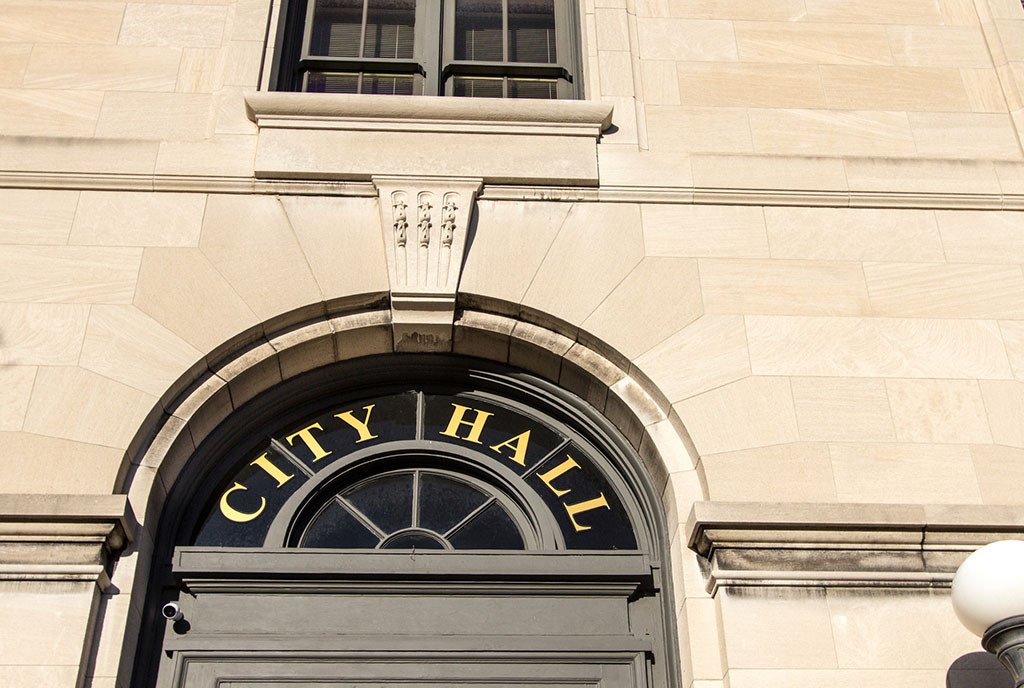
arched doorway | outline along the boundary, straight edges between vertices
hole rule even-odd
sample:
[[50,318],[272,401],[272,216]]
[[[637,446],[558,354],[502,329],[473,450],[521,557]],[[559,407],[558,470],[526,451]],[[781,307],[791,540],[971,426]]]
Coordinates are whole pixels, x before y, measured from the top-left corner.
[[[665,530],[658,499],[633,449],[587,403],[530,374],[472,359],[449,356],[376,356],[321,368],[270,389],[232,414],[198,448],[172,489],[161,520],[133,684],[140,687],[403,686],[676,686],[678,676]],[[165,623],[158,614],[168,601],[179,605],[183,618]]]

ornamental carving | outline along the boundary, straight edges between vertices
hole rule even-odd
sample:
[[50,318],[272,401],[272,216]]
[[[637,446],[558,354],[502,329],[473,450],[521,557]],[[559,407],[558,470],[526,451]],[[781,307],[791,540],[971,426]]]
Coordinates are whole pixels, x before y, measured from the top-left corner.
[[397,246],[402,247],[406,246],[407,238],[408,225],[407,216],[407,205],[405,201],[405,194],[401,192],[396,192],[393,196],[393,202],[392,206],[393,212],[393,225]]
[[431,212],[432,206],[430,202],[431,194],[427,192],[424,192],[419,195],[418,212],[418,222],[419,244],[423,249],[429,247],[430,239],[430,231],[432,227],[431,218]]
[[455,203],[456,194],[446,194],[445,198],[445,202],[442,209],[442,229],[441,234],[442,246],[449,247],[453,244],[456,220],[456,212],[458,209]]
[[[392,317],[396,348],[406,351],[439,351],[450,350],[455,301],[475,198],[481,184],[481,180],[456,178],[374,178],[378,190],[391,288]],[[410,227],[409,214],[414,207],[416,216],[416,239],[411,243],[408,234]]]

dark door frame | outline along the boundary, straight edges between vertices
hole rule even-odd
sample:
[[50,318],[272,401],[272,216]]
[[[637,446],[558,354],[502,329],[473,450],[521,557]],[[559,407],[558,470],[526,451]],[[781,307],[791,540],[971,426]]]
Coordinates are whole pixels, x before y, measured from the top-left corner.
[[[238,587],[244,566],[231,573],[231,566],[242,566],[231,551],[201,552],[185,546],[195,529],[196,505],[209,501],[211,491],[233,464],[253,450],[260,437],[323,406],[325,398],[335,401],[365,397],[369,394],[418,388],[455,389],[517,405],[543,417],[597,449],[606,462],[604,468],[622,496],[634,522],[643,566],[636,566],[636,554],[606,554],[605,563],[617,556],[633,563],[627,589],[603,579],[604,574],[583,575],[592,563],[568,552],[535,554],[532,561],[507,554],[495,555],[444,553],[432,557],[449,557],[427,567],[441,570],[458,562],[463,568],[446,573],[447,579],[492,590],[529,578],[536,590],[558,590],[567,585],[579,597],[579,590],[615,590],[651,618],[636,628],[647,628],[649,648],[641,651],[659,665],[652,686],[677,688],[680,675],[669,559],[668,535],[661,504],[638,455],[606,418],[577,397],[529,373],[476,359],[447,355],[390,355],[345,362],[319,369],[274,387],[234,412],[198,448],[171,490],[161,518],[132,685],[141,688],[155,685],[156,662],[163,652],[192,652],[185,640],[159,619],[159,607],[184,587],[197,594],[210,590],[210,575],[196,577],[195,568],[219,571],[221,590],[234,590],[234,594],[253,594],[271,581],[286,582],[275,590],[294,590],[298,579],[315,589],[310,572],[294,571],[296,565],[310,563],[300,551],[269,550],[249,553],[252,562],[278,562],[256,575],[255,588]],[[345,589],[345,577],[361,567],[374,569],[374,576],[401,580],[400,557],[377,559],[351,552],[331,555],[344,558],[345,575],[333,578],[333,590]],[[424,585],[428,579],[406,572],[403,583],[391,591]],[[484,560],[496,568],[489,574],[478,569]],[[476,557],[477,564],[455,556]]]

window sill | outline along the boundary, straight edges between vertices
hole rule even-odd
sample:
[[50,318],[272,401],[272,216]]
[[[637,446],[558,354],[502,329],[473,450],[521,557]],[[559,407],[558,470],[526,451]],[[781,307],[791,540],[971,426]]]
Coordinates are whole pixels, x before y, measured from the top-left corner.
[[588,101],[546,101],[265,92],[245,94],[247,114],[259,129],[256,163],[256,176],[332,180],[364,180],[376,175],[457,176],[483,178],[485,182],[509,184],[523,183],[592,186],[598,182],[596,145],[602,131],[611,125],[612,104]]

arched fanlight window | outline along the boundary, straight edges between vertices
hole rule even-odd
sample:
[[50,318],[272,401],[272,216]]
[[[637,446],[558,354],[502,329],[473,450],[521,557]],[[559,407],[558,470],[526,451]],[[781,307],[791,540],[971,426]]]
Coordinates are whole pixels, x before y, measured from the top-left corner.
[[309,547],[343,549],[548,549],[629,550],[638,548],[634,523],[641,515],[621,496],[627,489],[603,452],[588,437],[542,411],[496,393],[427,381],[408,391],[385,390],[321,401],[319,406],[248,445],[220,479],[221,489],[212,495],[188,545],[228,547]]
[[[171,492],[160,524],[133,687],[196,688],[209,685],[360,684],[547,684],[549,676],[562,676],[556,683],[651,688],[674,688],[677,676],[670,580],[665,574],[667,542],[656,495],[635,452],[599,414],[578,399],[528,375],[493,365],[456,357],[406,356],[356,361],[319,370],[268,391],[228,417],[195,452]],[[169,600],[180,604],[185,619],[169,626],[160,621],[159,608]]]
[[295,540],[297,547],[346,549],[351,548],[445,550],[525,550],[527,542],[532,540],[527,517],[512,501],[487,484],[464,475],[432,469],[410,468],[374,475],[329,496],[314,509],[311,517],[300,521]]

